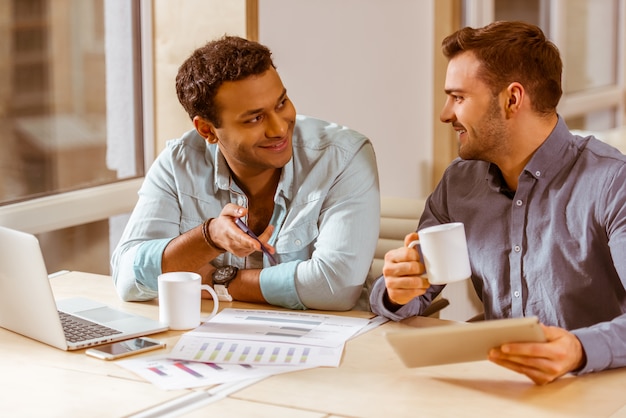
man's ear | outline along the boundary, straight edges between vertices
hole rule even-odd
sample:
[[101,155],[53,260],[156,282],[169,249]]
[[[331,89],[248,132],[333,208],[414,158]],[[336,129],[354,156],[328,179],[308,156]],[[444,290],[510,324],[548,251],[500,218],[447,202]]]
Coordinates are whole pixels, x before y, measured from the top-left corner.
[[193,123],[196,131],[210,143],[216,143],[218,139],[216,133],[215,127],[212,123],[207,121],[198,115],[193,118]]
[[506,90],[506,94],[505,111],[507,116],[511,115],[518,112],[522,105],[525,94],[524,88],[521,84],[517,82],[513,82],[508,86]]

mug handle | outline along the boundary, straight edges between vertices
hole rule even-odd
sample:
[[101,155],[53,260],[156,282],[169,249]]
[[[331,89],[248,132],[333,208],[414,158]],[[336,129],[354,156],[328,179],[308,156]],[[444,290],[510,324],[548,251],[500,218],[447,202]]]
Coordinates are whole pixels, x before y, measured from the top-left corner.
[[217,313],[219,306],[219,302],[218,297],[215,291],[211,286],[207,285],[201,285],[201,289],[204,290],[208,291],[211,295],[213,300],[213,309],[212,313],[208,316],[204,316],[200,318],[201,322],[205,322],[214,317]]
[[[425,262],[421,248],[420,240],[418,239],[419,240],[414,240],[409,243],[408,248],[412,248],[416,250],[418,252],[420,259],[420,263],[424,264],[424,268],[426,269]],[[425,270],[424,272],[420,277],[424,278],[428,278],[427,271]]]

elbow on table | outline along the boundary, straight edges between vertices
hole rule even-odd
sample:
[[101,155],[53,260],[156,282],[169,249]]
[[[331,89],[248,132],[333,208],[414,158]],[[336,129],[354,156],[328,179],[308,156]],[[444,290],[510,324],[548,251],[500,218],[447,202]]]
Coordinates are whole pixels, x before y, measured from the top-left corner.
[[349,288],[334,292],[316,300],[307,301],[303,301],[307,309],[335,311],[348,311],[354,308],[360,296],[362,286],[355,288]]
[[144,289],[142,285],[138,283],[136,279],[120,279],[115,273],[113,277],[114,281],[114,286],[118,295],[123,301],[128,302],[145,301],[155,299],[157,296],[157,292],[149,289]]

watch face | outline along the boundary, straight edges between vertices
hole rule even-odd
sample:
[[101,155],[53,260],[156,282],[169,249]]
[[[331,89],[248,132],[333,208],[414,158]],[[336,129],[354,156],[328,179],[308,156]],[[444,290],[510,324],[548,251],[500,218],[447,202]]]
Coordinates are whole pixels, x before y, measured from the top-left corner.
[[214,284],[222,284],[220,285],[226,284],[235,278],[238,270],[236,267],[228,265],[230,266],[225,266],[217,268],[213,274],[213,280]]

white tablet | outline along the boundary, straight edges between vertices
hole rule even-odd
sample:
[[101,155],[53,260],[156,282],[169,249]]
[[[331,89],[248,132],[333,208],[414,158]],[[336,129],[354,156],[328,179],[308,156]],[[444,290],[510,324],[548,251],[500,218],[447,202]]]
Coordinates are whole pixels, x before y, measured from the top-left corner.
[[545,342],[545,336],[536,317],[490,320],[477,322],[409,329],[401,331],[386,332],[385,337],[402,361],[408,367],[415,367],[484,360],[486,360],[490,349],[511,342]]

